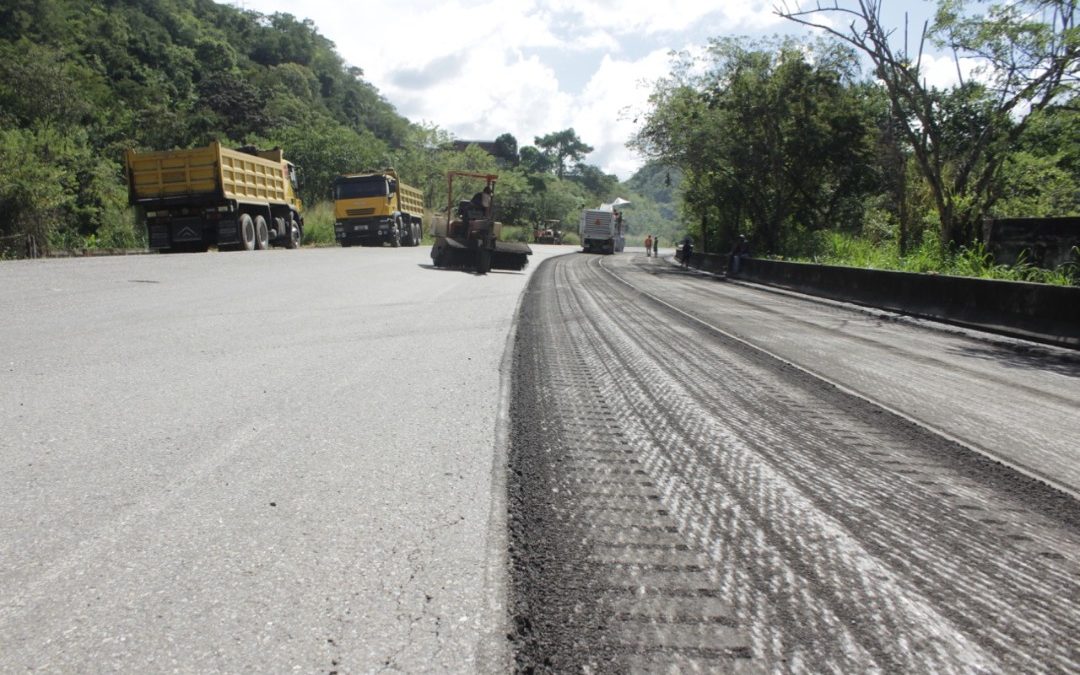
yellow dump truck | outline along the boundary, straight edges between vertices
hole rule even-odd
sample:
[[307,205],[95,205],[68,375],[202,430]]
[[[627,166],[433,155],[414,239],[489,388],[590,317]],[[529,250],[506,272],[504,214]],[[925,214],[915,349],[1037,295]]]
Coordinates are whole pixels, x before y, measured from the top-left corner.
[[282,149],[262,151],[249,147],[234,150],[223,147],[216,141],[205,147],[182,150],[142,152],[128,149],[126,159],[130,203],[138,208],[147,228],[149,247],[163,252],[206,251],[211,245],[223,250],[244,250],[265,249],[272,245],[297,248],[303,237],[302,203],[296,195],[297,175],[295,166],[284,159]]
[[380,245],[387,242],[394,246],[419,246],[423,236],[423,194],[419,189],[402,183],[394,170],[389,168],[382,171],[343,175],[336,178],[333,187],[335,206],[335,238],[344,248],[354,244],[367,245]]

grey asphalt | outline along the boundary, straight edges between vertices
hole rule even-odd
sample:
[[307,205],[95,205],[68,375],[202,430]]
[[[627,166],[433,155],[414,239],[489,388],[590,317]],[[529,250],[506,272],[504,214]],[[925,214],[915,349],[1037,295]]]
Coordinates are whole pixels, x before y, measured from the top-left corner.
[[[538,246],[526,273],[494,272],[486,277],[430,268],[427,248],[340,249],[4,262],[0,273],[0,670],[236,672],[507,671],[504,577],[506,540],[502,474],[510,337],[526,280],[543,258],[574,249]],[[1068,485],[1076,485],[1077,370],[1073,362],[1000,348],[987,342],[685,274],[663,261],[630,252],[601,260],[640,288],[676,306],[693,305],[701,319],[958,438]],[[609,311],[644,311],[632,302]]]
[[1080,366],[1080,353],[902,317],[892,312],[865,309],[739,282],[729,283],[695,272],[684,272],[666,259],[657,260],[635,252],[605,261],[608,270],[633,281],[637,287],[711,325],[957,441],[1076,496],[1080,494]]
[[916,326],[850,308],[710,279],[631,252],[616,256],[570,256],[551,261],[535,273],[522,304],[515,356],[510,486],[516,664],[556,672],[1076,672],[1078,663],[1080,512],[1074,499],[932,431],[929,426],[1051,474],[1047,461],[1075,465],[1077,362],[1049,352]]
[[505,534],[499,435],[505,410],[504,354],[525,280],[543,257],[568,249],[539,246],[526,273],[494,272],[487,276],[431,269],[427,246],[398,249],[331,249],[6,262],[0,265],[0,513],[0,670],[102,671],[501,671],[506,664],[503,577]]

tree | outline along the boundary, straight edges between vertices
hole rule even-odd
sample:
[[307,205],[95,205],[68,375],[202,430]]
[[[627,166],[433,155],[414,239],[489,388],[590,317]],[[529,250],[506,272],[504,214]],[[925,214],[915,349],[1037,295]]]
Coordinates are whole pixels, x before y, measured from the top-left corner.
[[549,157],[533,146],[525,146],[520,149],[519,158],[521,167],[529,173],[538,174],[550,172],[553,166],[552,162]]
[[67,145],[57,131],[45,128],[33,130],[0,130],[0,165],[5,167],[4,177],[0,179],[0,251],[7,249],[22,254],[28,237],[42,251],[47,250],[52,237],[63,225],[65,212],[73,203],[74,180],[71,174],[54,159],[57,146]]
[[24,38],[10,45],[0,44],[0,122],[26,127],[38,123],[68,125],[84,123],[90,118],[89,104],[79,95],[81,81],[91,79],[92,75],[66,61],[55,50],[47,49]]
[[535,137],[534,142],[547,158],[559,179],[563,178],[569,164],[581,162],[587,154],[591,153],[594,148],[584,143],[577,135],[572,127],[558,132],[554,132],[541,137]]
[[[860,0],[849,6],[831,5],[805,9],[783,0],[776,13],[795,22],[823,30],[867,55],[888,95],[896,119],[934,200],[944,244],[961,245],[979,238],[978,221],[995,199],[992,187],[1011,147],[1024,131],[1032,114],[1046,109],[1074,89],[1080,57],[1080,37],[1075,24],[1076,0],[1021,0],[989,7],[984,15],[970,12],[968,0],[939,0],[933,24],[925,26],[915,54],[896,42],[895,31],[881,22],[882,0]],[[961,76],[961,61],[970,58],[976,65],[974,82],[963,81],[951,91],[941,92],[926,84],[922,70],[922,54],[927,38],[953,53]],[[969,128],[965,134],[948,137],[949,118],[959,111],[982,114],[983,128]],[[963,140],[959,148],[949,140]]]
[[400,148],[392,151],[392,164],[399,172],[403,180],[420,188],[424,192],[426,205],[439,209],[445,206],[447,183],[446,176],[452,151],[453,138],[449,133],[432,124],[421,124],[412,126],[407,142]]
[[367,131],[360,133],[324,118],[308,128],[290,128],[280,131],[266,143],[257,144],[263,146],[277,145],[287,150],[287,156],[300,170],[300,195],[305,202],[311,203],[330,198],[333,181],[338,175],[379,167],[387,157],[387,147]]
[[598,167],[582,163],[579,163],[575,168],[574,175],[567,177],[570,181],[578,183],[588,192],[599,195],[614,195],[617,191],[619,183],[617,176],[610,174],[606,174]]
[[495,146],[494,151],[495,156],[503,166],[514,167],[518,165],[520,161],[518,150],[518,143],[516,137],[509,133],[504,133],[496,138],[494,142]]
[[853,54],[832,44],[786,40],[755,43],[740,39],[712,39],[705,63],[684,59],[676,63],[672,76],[658,83],[651,97],[652,109],[632,144],[649,156],[683,171],[683,201],[689,217],[698,223],[704,249],[725,250],[738,233],[751,234],[756,250],[778,253],[797,247],[802,232],[859,221],[861,200],[872,186],[869,156],[870,125],[856,89],[850,83],[854,70]]
[[265,94],[244,77],[226,72],[217,72],[209,75],[202,80],[198,87],[199,98],[198,107],[214,114],[208,116],[212,130],[223,132],[228,138],[241,139],[251,132],[263,129],[269,125],[265,111],[266,107]]
[[1070,105],[1048,109],[1033,117],[1024,133],[1004,164],[994,187],[995,197],[992,213],[993,217],[1043,217],[1080,215],[1080,152],[1080,111]]

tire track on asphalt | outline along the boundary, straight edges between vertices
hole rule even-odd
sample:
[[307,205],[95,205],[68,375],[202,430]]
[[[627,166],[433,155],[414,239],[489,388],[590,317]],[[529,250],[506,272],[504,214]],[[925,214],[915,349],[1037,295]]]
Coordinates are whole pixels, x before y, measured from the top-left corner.
[[[748,631],[753,662],[798,670],[962,670],[980,667],[1030,668],[1031,653],[1055,670],[1076,668],[1077,641],[1061,630],[1076,621],[1076,562],[1054,551],[1077,551],[1076,529],[1036,516],[935,456],[936,447],[909,449],[927,439],[893,420],[880,430],[877,420],[836,392],[823,396],[820,384],[734,344],[726,344],[669,311],[658,322],[620,309],[642,306],[639,298],[592,266],[588,270],[571,258],[550,275],[559,313],[547,316],[533,373],[562,395],[547,394],[555,415],[545,426],[567,454],[575,451],[575,438],[596,424],[579,414],[597,401],[607,401],[603,423],[620,429],[619,440],[658,493],[647,498],[661,502],[688,548],[704,552],[714,594],[732,603],[735,623]],[[661,363],[672,356],[715,364],[705,377],[676,377]],[[1027,536],[1032,547],[1044,550],[1028,561],[1009,535]],[[1012,572],[1027,578],[1003,593]],[[577,379],[558,379],[563,372],[574,372]],[[994,621],[1013,612],[1019,620]],[[966,507],[983,510],[976,519]]]
[[[1063,667],[1075,665],[1076,640],[1061,629],[1076,619],[1076,560],[1062,564],[1060,551],[1078,551],[1076,534],[1022,508],[1018,519],[1015,506],[982,485],[967,486],[963,474],[940,464],[941,453],[956,455],[958,449],[942,449],[937,439],[916,429],[910,434],[885,434],[851,416],[841,394],[821,397],[819,384],[795,373],[763,391],[752,386],[768,372],[721,384],[709,377],[687,383],[709,414],[721,418],[740,412],[708,403],[740,398],[742,411],[762,404],[762,394],[777,401],[774,413],[739,428],[738,434],[777,472],[814,500],[816,509],[829,514],[893,569],[912,572],[916,587],[946,616],[977,642],[1002,654],[1010,654],[1021,644],[1055,656]],[[859,450],[859,442],[889,456],[914,455],[881,476],[881,461]],[[967,495],[961,504],[941,499],[942,488],[959,485]],[[1004,532],[983,523],[996,517],[1021,521]],[[611,317],[630,336],[640,325],[617,313]],[[783,384],[794,384],[799,400],[779,392]],[[1012,614],[1014,618],[998,631],[994,619]],[[912,479],[933,476],[930,489]],[[702,350],[698,343],[687,343],[684,348]],[[782,414],[783,410],[800,412],[800,416]],[[832,504],[846,505],[841,511]],[[761,433],[767,426],[773,433]]]
[[[760,402],[710,412],[707,399],[694,390],[695,379],[687,377],[660,395],[650,394],[651,381],[663,381],[659,374],[646,375],[632,364],[656,362],[648,346],[664,344],[688,364],[702,357],[693,332],[669,331],[665,325],[635,320],[620,312],[593,312],[594,319],[612,351],[608,358],[623,365],[610,371],[622,388],[638,393],[631,403],[640,411],[651,403],[655,414],[696,421],[690,426],[671,425],[674,436],[659,444],[664,452],[650,452],[658,472],[668,478],[673,493],[697,484],[696,493],[683,496],[689,510],[697,508],[697,518],[687,518],[686,530],[708,528],[714,517],[699,506],[720,503],[738,514],[717,531],[727,548],[742,551],[727,563],[735,574],[730,583],[731,593],[749,592],[739,607],[768,607],[771,613],[756,616],[752,626],[787,634],[769,661],[796,663],[812,669],[851,671],[872,663],[887,670],[909,670],[914,666],[884,640],[889,634],[919,635],[924,645],[936,645],[935,636],[946,631],[947,623],[928,611],[907,620],[902,605],[891,601],[899,584],[883,569],[864,562],[869,556],[850,552],[860,547],[837,523],[805,503],[805,496],[772,467],[765,464],[737,430],[745,426],[766,428],[773,411],[760,409]],[[763,372],[747,373],[738,355],[714,350],[708,355],[718,360],[725,375],[723,398],[729,398],[732,389],[759,393]],[[627,303],[616,288],[598,274],[579,285],[597,296],[598,306],[618,307]],[[768,601],[754,596],[753,589],[767,589]],[[967,662],[978,661],[977,650],[970,647]],[[703,537],[700,543],[715,548],[716,540]],[[713,420],[741,420],[744,424],[727,425]],[[844,649],[820,649],[838,642],[846,645]],[[861,616],[864,612],[879,617],[876,622]],[[781,444],[785,439],[779,435],[769,441]],[[942,652],[940,663],[948,663],[948,654]],[[641,328],[661,328],[652,335]],[[736,383],[731,380],[734,373],[742,375]],[[795,602],[784,600],[788,596],[802,599]],[[758,639],[764,649],[767,635]]]
[[[724,662],[733,671],[749,658],[747,641],[733,621],[729,605],[714,593],[705,553],[686,545],[668,511],[658,505],[659,494],[626,441],[626,430],[606,378],[585,348],[542,317],[531,326],[539,335],[519,347],[515,380],[543,377],[536,386],[516,391],[515,434],[511,452],[511,502],[515,504],[512,529],[519,669],[584,670],[656,670],[659,664],[687,669]],[[520,408],[543,411],[536,428],[522,426]],[[548,294],[541,303],[573,301]],[[521,454],[524,435],[536,444]],[[520,325],[530,326],[528,310]]]

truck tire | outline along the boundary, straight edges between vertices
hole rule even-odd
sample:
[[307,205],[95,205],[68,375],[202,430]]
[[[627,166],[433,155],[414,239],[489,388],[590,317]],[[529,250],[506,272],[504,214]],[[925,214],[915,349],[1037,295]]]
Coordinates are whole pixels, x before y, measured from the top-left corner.
[[300,229],[295,219],[290,218],[286,227],[287,230],[285,244],[286,248],[291,249],[295,249],[299,247],[301,243],[301,234]]
[[423,231],[421,223],[414,223],[414,246],[420,246],[422,242],[423,236]]
[[400,247],[401,243],[401,229],[402,225],[400,220],[395,221],[393,230],[391,236],[390,242],[392,247],[396,248]]
[[237,250],[255,250],[256,230],[254,222],[248,214],[245,213],[240,215],[237,225],[240,241]]
[[260,215],[257,215],[254,220],[256,236],[255,244],[255,248],[259,250],[265,250],[269,248],[269,229],[264,217]]

